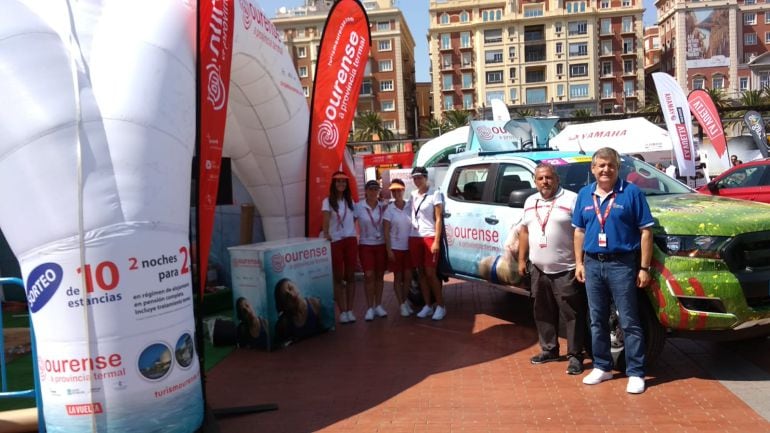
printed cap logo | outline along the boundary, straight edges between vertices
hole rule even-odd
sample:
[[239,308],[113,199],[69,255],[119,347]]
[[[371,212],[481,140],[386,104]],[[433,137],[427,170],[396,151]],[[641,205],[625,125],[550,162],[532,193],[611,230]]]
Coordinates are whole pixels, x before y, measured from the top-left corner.
[[339,138],[339,134],[336,125],[327,119],[320,124],[318,133],[317,138],[318,143],[323,147],[327,149],[334,149],[337,145]]

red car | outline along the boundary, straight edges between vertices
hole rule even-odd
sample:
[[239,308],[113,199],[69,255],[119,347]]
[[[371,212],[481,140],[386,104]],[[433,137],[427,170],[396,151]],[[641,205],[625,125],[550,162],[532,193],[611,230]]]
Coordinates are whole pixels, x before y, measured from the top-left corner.
[[761,160],[752,161],[732,167],[721,174],[706,185],[696,188],[699,193],[761,202],[770,203],[770,158],[766,158]]

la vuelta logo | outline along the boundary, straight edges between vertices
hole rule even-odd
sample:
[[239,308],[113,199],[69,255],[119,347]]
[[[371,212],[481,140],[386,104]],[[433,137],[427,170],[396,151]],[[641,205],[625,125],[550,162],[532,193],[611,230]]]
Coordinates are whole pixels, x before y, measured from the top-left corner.
[[[221,64],[228,60],[228,50],[232,48],[226,45],[226,36],[230,31],[228,19],[231,12],[227,1],[221,2],[212,1],[212,9],[209,24],[209,31],[208,48],[211,56],[205,68],[207,73],[207,100],[211,105],[213,110],[219,111],[224,107],[226,100],[226,92],[225,83],[221,76]],[[219,3],[222,5],[221,9],[217,8],[215,3]]]

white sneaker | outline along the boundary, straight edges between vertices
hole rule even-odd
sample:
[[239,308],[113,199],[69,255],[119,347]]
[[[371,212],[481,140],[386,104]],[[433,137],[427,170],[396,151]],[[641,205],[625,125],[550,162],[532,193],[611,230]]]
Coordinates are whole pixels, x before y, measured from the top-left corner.
[[645,381],[643,377],[629,376],[626,391],[632,394],[640,394],[644,392],[645,388]]
[[415,313],[415,312],[411,306],[411,304],[408,300],[404,302],[410,315]]
[[583,383],[589,385],[594,385],[610,379],[614,376],[611,372],[606,372],[595,367],[590,373],[583,378]]
[[433,315],[434,311],[434,310],[431,306],[425,305],[417,314],[418,319],[419,318],[426,318]]
[[351,310],[347,312],[348,316],[348,322],[351,323],[355,322],[356,320],[356,319],[355,315],[354,315],[352,310]]
[[400,313],[402,317],[407,317],[411,315],[412,314],[406,302],[404,302],[400,307]]
[[374,308],[369,308],[366,312],[364,317],[366,321],[371,321],[373,320],[375,315],[375,311]]
[[438,321],[443,319],[446,315],[446,309],[440,305],[435,308],[435,312],[432,316],[432,320]]
[[339,316],[339,323],[341,324],[345,324],[349,323],[348,315],[347,312],[342,312]]
[[386,310],[381,306],[383,305],[377,305],[374,310],[376,316],[381,318],[383,317],[387,317],[388,314]]

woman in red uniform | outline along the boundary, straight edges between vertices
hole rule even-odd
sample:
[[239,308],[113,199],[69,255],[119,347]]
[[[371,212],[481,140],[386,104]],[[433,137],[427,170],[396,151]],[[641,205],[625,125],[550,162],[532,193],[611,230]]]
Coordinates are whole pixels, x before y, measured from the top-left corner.
[[407,298],[409,288],[411,284],[412,268],[408,245],[411,228],[411,215],[409,203],[404,200],[405,190],[405,183],[399,179],[394,179],[390,184],[389,189],[394,199],[385,211],[384,220],[384,231],[386,248],[390,269],[394,274],[393,284],[396,297],[399,303],[401,316],[406,317],[414,313]]
[[359,254],[360,262],[364,272],[364,281],[367,304],[368,308],[365,315],[365,320],[370,321],[376,317],[384,317],[388,315],[382,305],[382,298],[384,282],[383,278],[387,260],[383,228],[383,218],[387,205],[379,201],[380,185],[376,180],[369,180],[365,186],[365,200],[357,202],[355,215],[359,225]]

